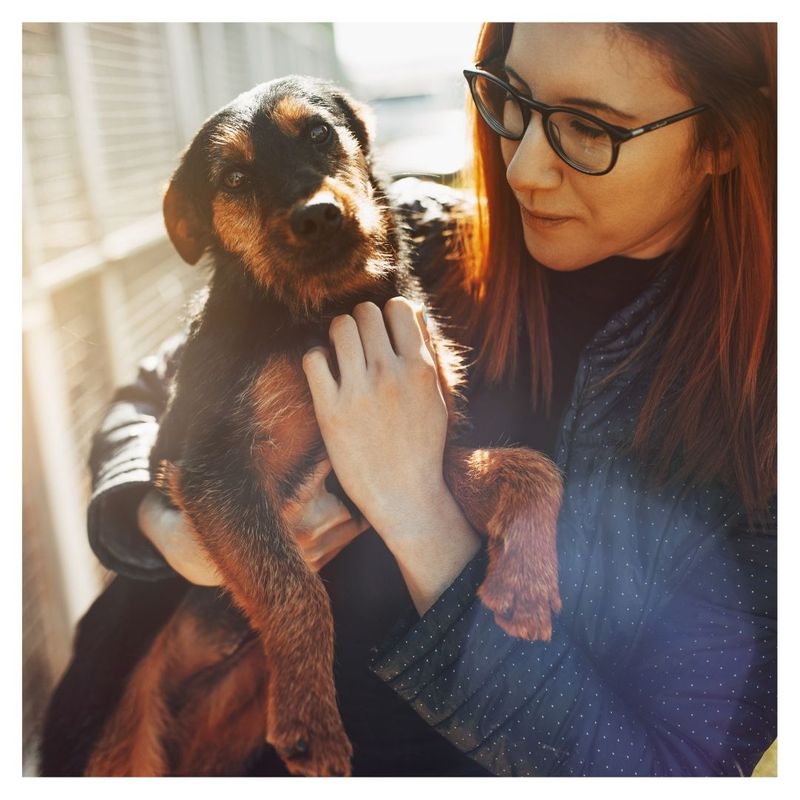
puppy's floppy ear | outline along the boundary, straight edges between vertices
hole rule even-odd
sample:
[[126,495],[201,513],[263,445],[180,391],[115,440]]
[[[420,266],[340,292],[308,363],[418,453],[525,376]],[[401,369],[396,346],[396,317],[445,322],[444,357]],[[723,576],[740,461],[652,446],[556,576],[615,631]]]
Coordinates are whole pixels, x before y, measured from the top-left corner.
[[210,242],[209,228],[202,219],[188,189],[186,177],[186,167],[185,162],[174,173],[163,199],[163,213],[167,231],[172,242],[177,251],[186,262],[193,265],[198,262]]
[[337,90],[333,96],[337,105],[345,114],[349,128],[356,137],[365,155],[370,152],[370,147],[375,125],[374,114],[368,106],[355,100],[341,90]]

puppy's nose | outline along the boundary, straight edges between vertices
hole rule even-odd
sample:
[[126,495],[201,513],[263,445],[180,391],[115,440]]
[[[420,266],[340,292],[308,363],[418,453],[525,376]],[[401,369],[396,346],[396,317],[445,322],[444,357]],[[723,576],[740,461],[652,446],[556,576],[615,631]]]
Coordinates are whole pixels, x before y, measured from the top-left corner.
[[340,228],[342,221],[342,213],[340,207],[336,204],[327,200],[312,200],[292,210],[290,217],[290,225],[293,232],[298,238],[308,241],[320,240],[333,233]]

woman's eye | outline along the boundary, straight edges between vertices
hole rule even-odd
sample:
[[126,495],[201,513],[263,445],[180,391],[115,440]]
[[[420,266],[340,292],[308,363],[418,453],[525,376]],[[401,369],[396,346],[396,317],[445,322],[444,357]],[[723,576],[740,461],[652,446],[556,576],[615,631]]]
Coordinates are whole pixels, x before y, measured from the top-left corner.
[[312,143],[317,145],[326,143],[331,138],[332,130],[330,126],[324,123],[320,123],[312,127],[309,131],[309,139]]
[[573,119],[571,126],[576,133],[590,139],[598,139],[608,135],[603,129],[592,126],[591,124]]
[[235,168],[229,170],[223,174],[222,180],[223,186],[227,189],[235,191],[243,188],[249,181],[249,177],[245,172],[240,169]]

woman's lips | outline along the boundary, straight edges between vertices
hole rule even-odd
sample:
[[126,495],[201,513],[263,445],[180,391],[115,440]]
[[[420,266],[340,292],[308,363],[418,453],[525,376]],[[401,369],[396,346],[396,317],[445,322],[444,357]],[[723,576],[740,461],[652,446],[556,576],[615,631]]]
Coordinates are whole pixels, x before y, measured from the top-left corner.
[[538,229],[545,228],[552,228],[560,226],[570,221],[575,218],[564,216],[559,216],[548,214],[535,213],[520,205],[521,212],[524,223],[530,226]]

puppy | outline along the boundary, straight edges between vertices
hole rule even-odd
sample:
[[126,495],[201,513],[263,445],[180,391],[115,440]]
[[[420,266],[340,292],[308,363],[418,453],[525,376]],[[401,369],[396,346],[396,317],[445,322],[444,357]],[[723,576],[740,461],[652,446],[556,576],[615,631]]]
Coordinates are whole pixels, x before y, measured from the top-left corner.
[[[244,651],[262,707],[257,719],[250,713],[241,745],[231,746],[232,736],[220,737],[217,755],[233,771],[257,738],[265,736],[294,775],[345,775],[350,773],[351,748],[338,712],[332,675],[333,630],[328,598],[320,578],[308,568],[280,511],[325,454],[301,363],[303,354],[313,343],[326,342],[330,320],[367,300],[381,307],[398,295],[423,303],[423,290],[410,271],[402,226],[372,168],[369,134],[362,109],[338,88],[322,81],[292,76],[254,87],[208,119],[185,153],[164,197],[165,226],[178,253],[192,265],[207,253],[213,270],[205,301],[193,320],[151,462],[171,500],[189,519],[195,536],[222,574],[225,587],[257,636],[257,648],[237,631],[210,631],[195,608],[166,627],[133,679],[90,764],[89,774],[166,774],[201,768],[202,759],[186,758],[187,737],[168,746],[169,711],[165,686],[192,659],[180,654],[186,640],[206,637],[211,650]],[[508,634],[531,639],[548,639],[552,611],[559,611],[555,537],[562,482],[554,465],[540,453],[520,448],[469,451],[447,445],[444,478],[473,526],[488,538],[489,567],[479,595]],[[431,338],[453,428],[459,418],[454,399],[461,377],[459,358],[432,321]],[[192,730],[210,724],[193,719]]]

